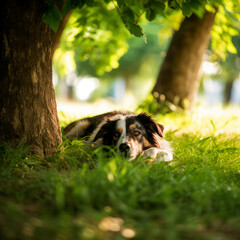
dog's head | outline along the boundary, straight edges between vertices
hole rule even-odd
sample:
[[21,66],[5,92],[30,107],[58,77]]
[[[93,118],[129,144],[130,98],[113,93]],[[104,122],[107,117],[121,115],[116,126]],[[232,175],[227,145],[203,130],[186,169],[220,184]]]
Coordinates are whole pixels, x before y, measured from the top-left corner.
[[100,142],[104,145],[115,147],[118,154],[122,154],[126,157],[132,160],[139,156],[141,152],[151,147],[159,147],[158,139],[163,137],[163,133],[164,127],[160,124],[156,123],[150,116],[145,113],[142,113],[138,115],[117,115],[113,117],[106,118],[102,124],[97,130],[93,139],[92,138],[93,142]]

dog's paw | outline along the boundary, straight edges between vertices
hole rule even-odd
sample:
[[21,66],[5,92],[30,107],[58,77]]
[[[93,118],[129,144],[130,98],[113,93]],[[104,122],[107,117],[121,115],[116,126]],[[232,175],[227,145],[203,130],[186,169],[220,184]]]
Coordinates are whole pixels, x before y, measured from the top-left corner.
[[172,152],[164,150],[163,150],[156,148],[150,148],[146,150],[143,153],[142,158],[144,158],[151,159],[147,162],[153,162],[153,161],[157,163],[157,162],[166,161],[164,162],[171,161],[173,159]]

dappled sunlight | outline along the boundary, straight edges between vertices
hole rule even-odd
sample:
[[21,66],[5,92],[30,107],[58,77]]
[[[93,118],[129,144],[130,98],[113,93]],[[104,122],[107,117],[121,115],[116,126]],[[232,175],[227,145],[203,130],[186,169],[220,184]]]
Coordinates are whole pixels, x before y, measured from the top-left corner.
[[120,231],[122,226],[124,222],[123,219],[120,218],[106,217],[102,219],[98,226],[100,230],[105,231],[111,231],[116,232]]
[[127,238],[131,238],[135,237],[136,233],[135,233],[134,229],[128,228],[124,228],[121,232],[124,237]]
[[205,74],[209,75],[213,75],[217,73],[219,70],[220,72],[220,66],[218,62],[214,62],[214,63],[206,61],[203,61],[202,65],[202,69]]
[[57,68],[58,75],[61,77],[66,76],[67,74],[72,72],[75,71],[76,67],[76,63],[74,60],[74,51],[70,50],[71,51],[64,51],[60,48],[58,48],[55,52],[53,58],[54,63],[54,67],[55,71]]
[[171,113],[165,116],[158,116],[161,121],[165,126],[166,131],[170,131],[175,132],[175,136],[180,136],[183,134],[187,134],[191,133],[195,134],[199,134],[203,136],[211,135],[216,136],[221,134],[230,135],[228,136],[240,134],[240,119],[239,112],[240,110],[238,106],[233,106],[224,108],[220,105],[216,105],[212,107],[207,107],[203,105],[197,107],[190,113],[186,113],[182,114],[178,113]]
[[104,231],[117,232],[121,232],[122,236],[129,239],[135,237],[136,234],[134,229],[126,227],[124,227],[124,220],[121,218],[115,217],[117,218],[111,217],[104,217],[100,222],[98,226],[100,230]]

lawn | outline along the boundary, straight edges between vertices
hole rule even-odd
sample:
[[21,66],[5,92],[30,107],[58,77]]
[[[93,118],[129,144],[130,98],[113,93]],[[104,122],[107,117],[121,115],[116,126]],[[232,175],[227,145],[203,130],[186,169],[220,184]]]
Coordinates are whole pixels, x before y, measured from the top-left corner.
[[[170,163],[150,164],[144,164],[141,158],[132,163],[120,158],[113,153],[109,159],[101,148],[91,153],[80,140],[69,143],[66,139],[56,155],[46,159],[29,154],[26,148],[20,145],[16,150],[5,144],[0,145],[1,162],[0,167],[0,229],[1,239],[57,239],[61,240],[70,239],[107,239],[141,239],[146,240],[165,239],[169,240],[186,239],[240,239],[240,124],[239,109],[235,108],[221,109],[217,111],[198,108],[193,114],[173,113],[163,116],[155,114],[154,118],[166,126],[166,138],[171,141],[174,149],[174,161]],[[64,127],[69,120],[64,114],[60,114],[60,124]]]

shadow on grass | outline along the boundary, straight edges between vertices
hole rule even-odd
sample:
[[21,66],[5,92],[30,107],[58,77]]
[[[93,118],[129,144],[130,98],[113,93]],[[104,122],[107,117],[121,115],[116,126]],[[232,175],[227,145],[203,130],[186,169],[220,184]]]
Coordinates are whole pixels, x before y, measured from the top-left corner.
[[239,135],[220,133],[216,134],[217,130],[212,127],[208,132],[203,134],[200,129],[195,128],[195,132],[183,132],[177,129],[167,131],[166,138],[172,142],[175,154],[173,163],[144,164],[141,158],[134,162],[129,162],[119,156],[110,148],[107,152],[102,149],[98,149],[93,152],[80,141],[69,142],[65,140],[63,144],[56,155],[45,159],[29,154],[26,148],[20,145],[16,150],[5,144],[1,144],[0,149],[1,160],[0,169],[0,230],[2,239],[148,239],[238,239],[240,232],[240,187],[239,183],[240,139]]

